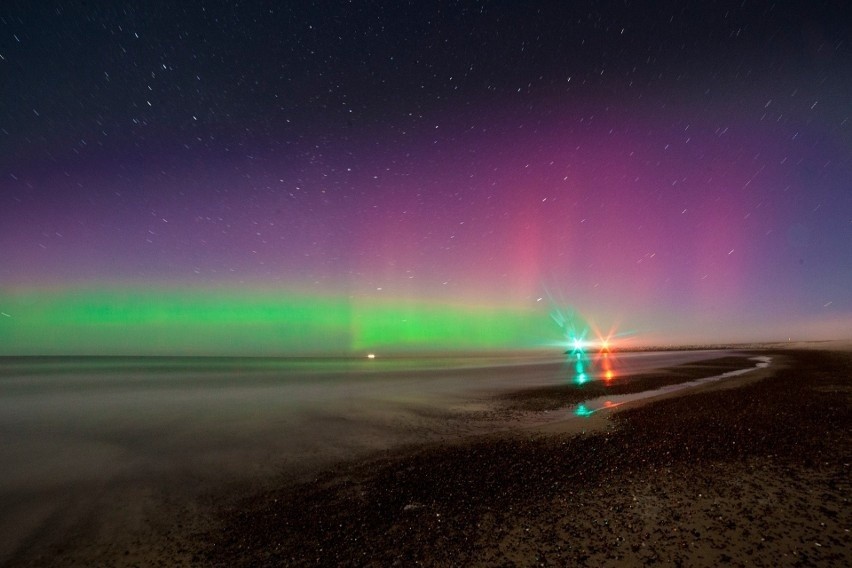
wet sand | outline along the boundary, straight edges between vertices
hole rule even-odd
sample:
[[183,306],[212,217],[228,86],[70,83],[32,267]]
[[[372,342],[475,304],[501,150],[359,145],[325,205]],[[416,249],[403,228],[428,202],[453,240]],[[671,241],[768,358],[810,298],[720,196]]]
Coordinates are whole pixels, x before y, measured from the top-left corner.
[[[513,566],[551,565],[852,566],[850,487],[852,356],[849,352],[789,351],[770,354],[777,362],[757,380],[747,375],[613,413],[613,428],[580,436],[521,429],[449,443],[418,447],[326,471],[309,482],[268,490],[222,508],[210,532],[199,534],[194,559],[198,564],[220,566],[364,565]],[[512,394],[513,405],[544,406],[541,388]]]

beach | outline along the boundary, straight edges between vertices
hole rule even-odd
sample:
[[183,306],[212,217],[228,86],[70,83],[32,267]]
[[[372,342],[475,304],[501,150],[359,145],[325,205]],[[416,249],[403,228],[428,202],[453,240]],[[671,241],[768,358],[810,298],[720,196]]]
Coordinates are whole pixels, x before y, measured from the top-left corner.
[[616,428],[603,433],[572,436],[521,431],[454,444],[412,449],[409,453],[342,467],[305,484],[265,493],[223,513],[223,529],[212,534],[202,561],[214,565],[439,565],[523,566],[544,565],[675,565],[848,566],[852,561],[850,550],[850,375],[852,358],[848,352],[798,351],[771,354],[783,362],[759,382],[743,376],[740,388],[720,384],[618,412],[612,418]]
[[[639,372],[622,382],[555,385],[533,380],[521,388],[485,391],[474,401],[420,407],[417,421],[407,415],[408,435],[356,452],[251,476],[220,476],[214,482],[198,473],[170,477],[167,485],[137,481],[112,492],[108,484],[78,501],[89,513],[88,522],[55,522],[6,560],[8,566],[150,566],[433,565],[437,566],[630,565],[850,565],[849,440],[852,355],[848,350],[775,350],[695,356],[691,361],[663,369]],[[577,404],[606,392],[615,395],[664,388],[754,365],[753,357],[770,357],[769,367],[579,416]]]

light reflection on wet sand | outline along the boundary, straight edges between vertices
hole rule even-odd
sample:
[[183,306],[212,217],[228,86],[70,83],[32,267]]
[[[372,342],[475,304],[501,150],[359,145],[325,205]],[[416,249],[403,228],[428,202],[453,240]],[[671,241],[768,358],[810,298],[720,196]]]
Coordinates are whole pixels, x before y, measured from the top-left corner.
[[716,375],[682,383],[670,385],[656,389],[635,393],[616,395],[607,395],[588,400],[573,407],[570,412],[579,417],[587,417],[601,410],[612,409],[627,403],[656,397],[718,381],[723,379],[745,374],[755,370],[768,367],[771,362],[771,357],[766,356],[751,357],[750,360],[758,362],[752,367],[735,370]]

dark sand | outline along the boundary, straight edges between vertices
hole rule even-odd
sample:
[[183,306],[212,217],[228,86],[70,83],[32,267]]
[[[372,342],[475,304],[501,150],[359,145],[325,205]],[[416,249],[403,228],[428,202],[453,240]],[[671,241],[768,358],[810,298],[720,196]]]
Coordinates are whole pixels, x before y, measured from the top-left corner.
[[[852,566],[850,487],[850,447],[852,354],[843,352],[791,351],[772,354],[777,364],[758,382],[746,376],[730,379],[743,385],[718,384],[621,411],[611,417],[618,427],[602,433],[572,436],[523,430],[407,450],[394,455],[339,467],[304,483],[264,492],[222,510],[215,529],[198,537],[193,557],[197,564],[221,566],[360,565],[516,566],[549,565]],[[555,408],[573,396],[560,391],[537,389],[509,397],[510,407]]]
[[[296,482],[290,474],[263,487],[234,485],[187,500],[190,489],[177,487],[153,500],[166,505],[129,515],[121,510],[150,500],[134,499],[112,504],[118,519],[138,518],[134,527],[110,522],[109,507],[92,494],[92,524],[52,529],[65,532],[62,543],[11,560],[13,566],[298,566],[415,565],[458,566],[669,565],[850,566],[850,403],[852,399],[852,352],[803,350],[773,352],[771,368],[620,407],[616,413],[599,412],[586,421],[552,419],[566,414],[565,406],[596,396],[657,388],[744,367],[742,356],[694,363],[610,384],[537,388],[499,396],[489,405],[472,407],[464,419],[455,411],[446,418],[459,423],[460,436],[343,464]],[[494,430],[490,435],[464,435]]]

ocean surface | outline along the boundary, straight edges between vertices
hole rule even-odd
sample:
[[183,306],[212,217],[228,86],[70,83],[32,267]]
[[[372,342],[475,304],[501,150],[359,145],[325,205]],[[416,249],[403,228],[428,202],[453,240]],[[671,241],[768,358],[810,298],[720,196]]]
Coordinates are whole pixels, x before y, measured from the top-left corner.
[[[248,481],[309,471],[342,458],[351,458],[398,445],[458,435],[464,424],[447,421],[447,413],[461,413],[484,404],[497,392],[575,381],[580,371],[584,380],[598,380],[604,370],[591,359],[580,369],[563,355],[490,357],[338,359],[127,358],[0,358],[0,544],[0,564],[11,557],[46,530],[70,530],[76,514],[95,514],[94,502],[112,502],[167,486],[176,492],[200,490],[219,483]],[[680,352],[626,353],[613,355],[607,370],[620,376],[720,356],[723,352]]]

